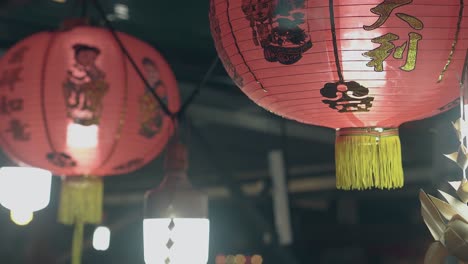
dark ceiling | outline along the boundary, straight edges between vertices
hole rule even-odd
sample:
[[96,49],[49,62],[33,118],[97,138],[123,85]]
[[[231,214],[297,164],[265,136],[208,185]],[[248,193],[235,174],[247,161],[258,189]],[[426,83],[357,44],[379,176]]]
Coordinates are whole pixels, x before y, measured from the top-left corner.
[[[457,109],[431,119],[406,124],[400,129],[407,182],[405,188],[395,191],[342,192],[334,190],[334,130],[307,126],[281,119],[256,106],[232,83],[219,64],[188,111],[191,125],[190,156],[190,177],[195,186],[206,191],[210,196],[211,240],[210,254],[263,254],[266,264],[323,263],[418,263],[431,238],[420,217],[418,194],[420,188],[433,192],[450,177],[458,177],[458,169],[443,158],[442,154],[455,150],[457,141],[449,123],[457,118]],[[200,82],[216,55],[209,30],[208,13],[208,0],[151,1],[147,0],[101,0],[102,5],[111,17],[116,28],[146,41],[162,52],[172,67],[180,84],[181,93],[185,98]],[[144,191],[158,185],[162,177],[161,158],[131,174],[106,179],[106,223],[114,229],[110,250],[103,254],[86,247],[83,263],[110,263],[114,264],[143,263],[142,236],[142,200]],[[55,179],[52,201],[49,208],[39,213],[31,225],[21,228],[11,224],[6,210],[0,209],[0,263],[68,263],[71,229],[57,224],[55,220],[59,179]],[[0,12],[0,48],[4,50],[21,39],[39,31],[56,29],[63,19],[81,14],[81,1],[71,0],[60,3],[49,0],[3,1],[3,8]],[[294,241],[291,246],[279,246],[276,241],[271,192],[271,183],[268,174],[268,152],[280,148],[286,153],[289,176],[291,216]],[[112,17],[115,4],[128,5],[129,20]],[[103,24],[93,7],[89,3],[88,14],[97,25]],[[87,239],[93,230],[88,228]],[[3,165],[8,163],[3,156]]]

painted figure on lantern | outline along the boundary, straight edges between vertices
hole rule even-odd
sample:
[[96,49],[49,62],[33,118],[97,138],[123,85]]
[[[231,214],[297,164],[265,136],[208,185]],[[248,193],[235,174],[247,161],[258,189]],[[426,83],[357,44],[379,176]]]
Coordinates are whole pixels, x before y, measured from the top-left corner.
[[252,34],[253,40],[256,46],[262,44],[262,47],[267,44],[270,33],[273,28],[273,23],[274,13],[276,6],[276,0],[243,0],[242,3],[242,9],[247,18],[250,22],[250,26],[252,29]]
[[99,124],[100,117],[102,110],[102,101],[109,88],[108,84],[105,80],[105,73],[97,67],[96,60],[101,52],[98,48],[83,44],[77,44],[73,46],[75,63],[67,72],[67,78],[63,86],[64,95],[66,103],[68,115],[75,123],[87,126],[95,124]]
[[[409,41],[405,41],[402,45],[398,46],[393,43],[401,37],[393,33],[389,33],[372,39],[372,42],[381,45],[379,47],[370,51],[363,53],[364,56],[371,58],[371,61],[367,63],[367,66],[373,67],[375,72],[381,72],[384,70],[383,63],[393,52],[394,59],[402,59],[405,51],[407,48],[406,59],[406,63],[399,68],[404,71],[411,71],[415,69],[418,49],[418,43],[422,38],[421,34],[414,32],[408,33]],[[381,4],[371,9],[372,13],[379,15],[379,17],[376,22],[368,26],[363,26],[364,29],[368,31],[376,29],[382,26],[390,16],[394,9],[412,3],[412,0],[384,0]],[[404,13],[396,13],[397,17],[405,22],[412,28],[416,30],[422,30],[424,27],[422,21],[415,17]]]
[[351,82],[339,83],[327,83],[320,91],[321,95],[326,98],[330,98],[333,100],[322,100],[323,103],[328,104],[330,108],[338,110],[338,112],[368,112],[372,106],[374,98],[369,96],[369,89],[363,86],[356,82],[352,81]]
[[[140,135],[141,135],[147,138],[152,138],[162,130],[164,114],[160,105],[149,91],[145,91],[145,92],[140,98]],[[167,105],[167,97],[166,88],[160,77],[159,71],[154,61],[149,58],[145,57],[142,61],[143,66],[146,76],[146,78],[151,86],[151,88],[162,100]]]
[[249,21],[252,29],[252,36],[254,44],[263,48],[265,59],[270,62],[278,62],[285,65],[294,64],[302,58],[302,54],[312,47],[312,42],[309,35],[299,26],[305,24],[304,14],[300,12],[295,12],[295,10],[304,7],[304,0],[242,0],[242,10]]

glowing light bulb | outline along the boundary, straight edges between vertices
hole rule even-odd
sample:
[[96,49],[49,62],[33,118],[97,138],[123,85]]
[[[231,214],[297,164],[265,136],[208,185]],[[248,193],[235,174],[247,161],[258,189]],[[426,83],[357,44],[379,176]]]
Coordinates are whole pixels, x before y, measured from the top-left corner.
[[33,219],[33,213],[32,211],[16,210],[11,210],[10,213],[10,217],[12,221],[16,224],[20,226],[24,226],[29,224]]
[[109,228],[102,226],[100,226],[95,229],[93,236],[93,248],[98,251],[105,251],[109,248],[110,242],[111,232]]
[[95,148],[98,144],[98,135],[99,129],[97,125],[93,125],[87,126],[82,125],[73,123],[70,123],[67,128],[67,146],[73,148],[83,149],[90,148]]

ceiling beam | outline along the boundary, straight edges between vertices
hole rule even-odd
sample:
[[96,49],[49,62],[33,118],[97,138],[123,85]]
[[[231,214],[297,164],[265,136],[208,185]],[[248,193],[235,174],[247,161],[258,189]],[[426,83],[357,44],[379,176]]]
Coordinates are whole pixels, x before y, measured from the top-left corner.
[[[288,192],[291,194],[301,194],[336,190],[335,179],[335,175],[323,175],[325,176],[313,177],[309,177],[293,178],[288,181]],[[124,193],[120,192],[115,194],[109,194],[105,196],[105,202],[107,205],[116,206],[143,202],[143,192],[134,192]],[[426,167],[418,167],[414,168],[405,169],[405,184],[424,183],[430,183],[431,180],[432,168]],[[240,188],[244,194],[249,197],[254,197],[266,192],[265,189],[269,188],[264,180],[259,180],[254,182],[241,184]],[[224,186],[212,186],[210,187],[202,188],[202,191],[208,195],[210,199],[227,199],[231,198],[231,194],[228,188]],[[389,195],[401,195],[405,192],[404,190],[400,191],[395,191],[385,192]],[[365,193],[369,195],[361,196],[363,197],[372,198],[375,193],[369,192]],[[334,196],[332,192],[329,196]],[[268,192],[271,190],[266,190]],[[344,194],[348,192],[343,192]]]
[[[209,123],[214,123],[222,125],[235,127],[273,135],[280,136],[282,132],[280,126],[280,122],[276,119],[263,115],[232,111],[211,107],[199,105],[193,105],[188,112],[194,123],[203,122],[204,124]],[[333,130],[325,128],[309,126],[301,124],[288,120],[286,124],[288,133],[288,137],[298,138],[328,144],[334,144],[335,137]]]
[[[251,101],[245,96],[227,92],[219,91],[221,87],[207,86],[200,93],[199,97],[188,110],[188,114],[195,124],[200,125],[210,123],[250,130],[263,133],[280,136],[282,132],[280,118],[264,110],[258,106],[253,105]],[[335,134],[332,129],[302,124],[291,120],[286,120],[286,129],[289,137],[293,137],[328,144],[334,144]],[[195,89],[196,85],[185,82],[178,82],[182,95],[188,94]],[[209,101],[214,102],[225,102],[225,107],[208,106]]]

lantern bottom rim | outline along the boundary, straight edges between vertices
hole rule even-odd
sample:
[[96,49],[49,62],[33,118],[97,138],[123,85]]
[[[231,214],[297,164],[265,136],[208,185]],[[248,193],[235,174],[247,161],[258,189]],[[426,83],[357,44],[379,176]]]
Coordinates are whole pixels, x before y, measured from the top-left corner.
[[338,128],[336,132],[336,137],[343,136],[375,136],[379,137],[386,136],[399,136],[399,130],[398,128],[394,128],[372,127],[353,127],[351,128]]

